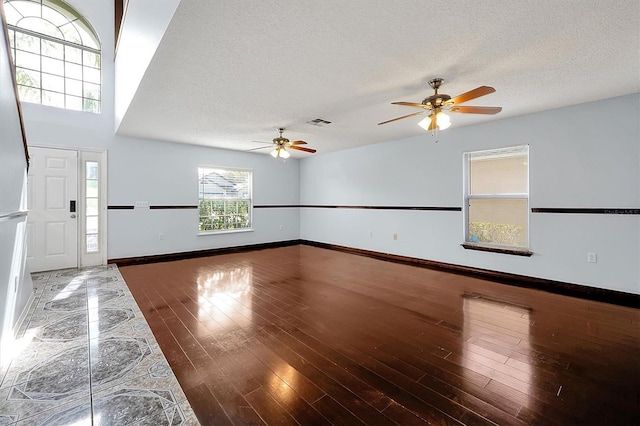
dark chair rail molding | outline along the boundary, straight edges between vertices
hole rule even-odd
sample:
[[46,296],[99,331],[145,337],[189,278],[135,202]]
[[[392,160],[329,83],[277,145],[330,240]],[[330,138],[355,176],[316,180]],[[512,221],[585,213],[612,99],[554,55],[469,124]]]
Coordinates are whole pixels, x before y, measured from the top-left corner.
[[[152,205],[152,206],[141,208],[144,209],[156,210],[171,209],[198,209],[198,205]],[[106,208],[109,210],[131,210],[135,209],[135,205],[110,205]]]
[[198,209],[198,205],[153,205],[148,208],[154,210],[169,209]]
[[[309,205],[283,204],[281,205],[254,205],[253,209],[290,208],[307,208],[330,209],[357,209],[380,210],[402,210],[425,211],[448,211],[461,212],[463,207],[445,206],[394,206],[372,205]],[[625,215],[640,215],[640,208],[530,208],[532,213],[584,214]],[[147,208],[153,210],[172,209],[198,209],[198,205],[152,205]],[[136,207],[133,205],[109,205],[108,210],[131,210]]]
[[462,207],[440,206],[392,206],[370,205],[254,205],[254,208],[314,208],[337,209],[360,209],[383,210],[408,210],[431,211],[462,211]]
[[[337,209],[359,209],[382,210],[405,210],[428,211],[453,211],[458,212],[462,211],[462,207],[438,206],[384,206],[362,205],[358,206],[346,205],[307,205],[284,204],[280,205],[254,205],[253,209],[291,208],[314,208]],[[152,205],[147,208],[153,210],[168,209],[198,209],[198,205]],[[133,205],[110,205],[107,209],[114,210],[131,210],[136,207]]]
[[640,208],[531,208],[531,213],[549,213],[572,214],[594,214],[617,215],[640,215]]

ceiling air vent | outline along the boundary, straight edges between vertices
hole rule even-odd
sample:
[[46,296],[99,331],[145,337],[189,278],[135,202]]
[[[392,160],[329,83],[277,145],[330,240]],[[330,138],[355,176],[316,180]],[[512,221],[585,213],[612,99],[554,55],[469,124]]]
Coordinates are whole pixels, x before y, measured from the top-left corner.
[[320,127],[330,124],[331,124],[331,122],[323,119],[318,118],[307,122],[309,124],[311,124]]

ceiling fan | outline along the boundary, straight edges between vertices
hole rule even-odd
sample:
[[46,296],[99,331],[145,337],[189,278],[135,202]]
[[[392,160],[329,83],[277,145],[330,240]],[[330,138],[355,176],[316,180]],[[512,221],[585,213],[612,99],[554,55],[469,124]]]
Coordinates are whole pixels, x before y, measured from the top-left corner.
[[423,109],[421,111],[399,117],[378,123],[378,125],[385,124],[406,118],[422,114],[426,112],[429,114],[418,124],[423,128],[430,131],[443,130],[449,127],[451,123],[449,118],[444,112],[480,114],[498,114],[503,109],[500,107],[472,106],[459,106],[459,104],[496,92],[493,87],[486,86],[482,86],[457,96],[453,98],[448,95],[438,93],[439,88],[445,81],[441,78],[435,78],[429,81],[429,85],[434,89],[434,94],[424,99],[422,103],[402,102],[393,102],[392,104],[397,105],[408,106]]
[[[300,140],[292,141],[282,136],[284,128],[279,128],[279,137],[274,138],[272,142],[268,142],[254,141],[255,142],[272,145],[276,147],[270,154],[275,158],[281,158],[286,159],[290,157],[290,153],[285,149],[287,148],[311,153],[315,153],[317,151],[314,149],[298,146],[307,144],[307,142]],[[260,149],[271,148],[271,146],[267,146],[263,147],[260,147],[248,150],[249,151],[259,150]]]

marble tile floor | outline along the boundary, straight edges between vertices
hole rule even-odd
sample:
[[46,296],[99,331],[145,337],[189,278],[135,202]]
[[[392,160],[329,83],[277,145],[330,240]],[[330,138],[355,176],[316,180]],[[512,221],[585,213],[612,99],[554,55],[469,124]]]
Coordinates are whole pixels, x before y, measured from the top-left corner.
[[23,426],[30,425],[199,425],[187,400],[149,327],[116,266],[110,265],[103,267],[64,270],[33,274],[34,298],[16,334],[15,352],[10,364],[0,368],[0,426],[9,425]]

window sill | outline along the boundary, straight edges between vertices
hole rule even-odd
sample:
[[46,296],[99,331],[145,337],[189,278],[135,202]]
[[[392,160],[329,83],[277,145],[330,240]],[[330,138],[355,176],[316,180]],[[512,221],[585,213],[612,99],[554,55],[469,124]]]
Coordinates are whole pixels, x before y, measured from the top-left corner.
[[235,233],[254,232],[253,228],[247,228],[245,229],[221,230],[219,231],[206,231],[198,232],[198,236],[220,235],[221,234],[231,234]]
[[525,249],[494,246],[474,244],[475,243],[464,243],[460,245],[465,249],[483,251],[504,254],[514,255],[527,257],[531,257],[534,253]]

